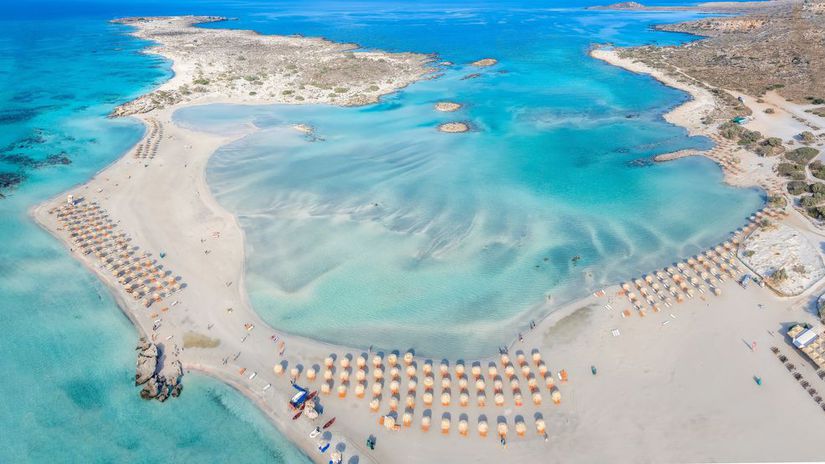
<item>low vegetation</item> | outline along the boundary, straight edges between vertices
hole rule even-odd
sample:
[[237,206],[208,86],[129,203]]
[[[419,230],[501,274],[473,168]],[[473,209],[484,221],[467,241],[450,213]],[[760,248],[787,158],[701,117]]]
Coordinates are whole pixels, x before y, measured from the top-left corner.
[[785,154],[785,158],[790,161],[795,163],[802,164],[806,165],[812,160],[819,154],[819,150],[809,147],[801,147],[790,151]]

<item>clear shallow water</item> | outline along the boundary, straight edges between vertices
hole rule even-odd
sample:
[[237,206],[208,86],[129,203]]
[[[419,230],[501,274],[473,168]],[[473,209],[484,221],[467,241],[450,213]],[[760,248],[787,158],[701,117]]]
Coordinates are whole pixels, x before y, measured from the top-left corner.
[[[256,309],[274,326],[317,338],[361,346],[412,347],[429,354],[458,353],[467,356],[484,354],[511,340],[522,325],[575,297],[664,265],[723,239],[763,202],[759,192],[724,187],[719,169],[709,160],[692,159],[652,166],[643,163],[655,154],[708,144],[663,121],[661,113],[685,99],[682,93],[585,57],[592,42],[677,44],[688,36],[650,31],[650,23],[688,19],[686,13],[637,15],[569,9],[527,10],[487,6],[440,10],[432,6],[424,11],[391,7],[328,15],[300,11],[255,15],[232,26],[284,33],[300,31],[372,47],[386,42],[391,49],[439,52],[439,59],[460,63],[436,80],[421,82],[368,108],[338,108],[322,106],[207,106],[181,110],[175,115],[180,124],[223,133],[251,123],[262,130],[218,151],[208,167],[208,179],[219,201],[238,215],[247,239],[247,288]],[[468,120],[477,131],[459,135],[440,134],[434,129],[440,122]],[[501,61],[476,79],[461,79],[478,70],[462,64],[489,55]],[[437,114],[432,105],[443,98],[465,103],[467,107],[454,114]],[[312,125],[323,140],[311,141],[287,126],[298,122]]]
[[[302,33],[397,50],[438,51],[459,63],[487,54],[504,58],[509,80],[481,79],[461,88],[454,78],[420,84],[376,107],[346,110],[324,108],[251,110],[265,130],[215,159],[216,170],[236,151],[239,189],[252,184],[248,163],[266,167],[267,180],[313,182],[313,188],[283,202],[283,192],[272,192],[280,207],[312,205],[325,213],[380,197],[383,205],[437,221],[446,231],[482,210],[485,220],[501,224],[496,233],[475,230],[447,259],[467,256],[467,265],[435,265],[409,258],[428,240],[406,232],[388,232],[387,217],[367,209],[324,235],[295,243],[305,248],[265,253],[274,241],[264,237],[258,247],[264,259],[250,278],[258,280],[255,307],[265,311],[271,295],[284,295],[272,282],[288,281],[295,287],[314,273],[310,260],[325,264],[324,253],[347,260],[340,269],[366,268],[363,286],[376,290],[377,273],[366,259],[386,251],[386,286],[391,289],[407,286],[397,268],[406,265],[417,278],[433,270],[428,284],[436,290],[442,279],[470,286],[469,271],[509,292],[505,275],[520,286],[527,272],[507,263],[526,263],[551,251],[556,229],[541,230],[526,205],[570,219],[569,203],[550,199],[576,183],[558,178],[560,172],[530,157],[505,163],[502,157],[510,142],[500,134],[513,130],[520,141],[533,140],[539,127],[567,130],[576,156],[559,166],[594,164],[609,175],[620,174],[627,187],[658,195],[651,188],[679,178],[681,184],[668,190],[674,197],[705,188],[712,193],[703,200],[718,203],[734,223],[758,203],[758,196],[720,187],[717,169],[700,159],[683,162],[625,172],[622,161],[696,143],[658,122],[631,130],[643,139],[632,152],[604,155],[605,149],[587,149],[594,141],[568,126],[607,125],[633,111],[654,121],[659,108],[676,102],[680,95],[647,83],[641,87],[649,101],[633,103],[640,79],[606,67],[569,68],[579,60],[558,51],[555,42],[572,37],[584,48],[583,31],[618,44],[683,40],[679,34],[647,34],[644,23],[663,17],[617,14],[567,20],[535,17],[548,36],[532,31],[537,43],[517,43],[525,22],[492,23],[500,35],[480,34],[474,7],[492,6],[479,2],[457,8],[421,2],[414,8],[397,3],[279,3],[243,1],[49,2],[35,0],[0,6],[0,145],[20,157],[0,160],[0,172],[19,172],[25,180],[0,205],[0,344],[3,378],[0,382],[0,462],[230,462],[304,462],[303,458],[246,400],[226,386],[194,374],[188,376],[183,397],[163,405],[140,401],[132,384],[134,330],[104,288],[26,215],[29,207],[93,175],[139,139],[143,128],[129,121],[104,118],[114,105],[140,94],[169,76],[165,62],[137,53],[143,45],[105,21],[123,15],[218,14],[240,17],[233,27],[250,27],[266,33]],[[359,325],[390,347],[404,344],[397,325],[409,324],[412,338],[423,336],[411,321],[434,313],[405,314],[415,307],[427,309],[414,294],[386,291],[390,303],[353,308],[359,297],[344,278],[331,278],[312,304],[294,297],[266,314],[275,324],[315,335],[310,324],[317,324],[319,337],[336,338],[329,324],[347,321],[343,335],[358,344]],[[447,94],[474,104],[463,116],[483,126],[485,138],[440,139],[428,129],[442,118],[429,111],[430,100]],[[615,200],[594,181],[573,192],[587,200],[575,227],[585,236],[595,222],[610,232],[614,222],[592,220],[627,204],[627,197]],[[685,214],[664,237],[676,249],[684,227],[684,247],[715,239],[726,227],[696,235],[696,222],[721,221],[692,203],[671,207]],[[388,137],[364,128],[369,124],[415,138],[416,144],[398,144],[398,164],[408,167],[409,183],[399,183],[374,161],[393,158],[375,147]],[[531,225],[529,239],[521,249],[497,247],[488,267],[473,253],[488,235],[510,244],[517,221]],[[580,89],[569,80],[555,92],[548,86],[528,104],[516,105],[522,86],[534,89],[556,69],[590,79]],[[443,323],[472,317],[510,318],[524,308],[509,303],[500,307],[472,305],[466,314],[441,313]],[[509,206],[504,199],[480,190],[476,181],[502,167],[502,177],[493,184],[506,186],[510,202],[522,197],[525,208],[486,210],[493,205]],[[280,131],[274,126],[294,119],[315,122],[328,142],[307,143],[290,131]],[[641,253],[624,249],[621,240],[602,240],[598,249],[617,248],[618,267],[649,269]],[[544,291],[566,275],[550,267],[526,282]],[[268,234],[306,233],[308,226],[287,221],[261,224]],[[583,112],[573,96],[590,91],[606,100]],[[270,278],[267,267],[282,271],[281,257],[298,258],[295,272]],[[584,261],[574,271],[597,267],[583,240],[574,241]],[[265,150],[264,144],[294,144],[299,157]],[[483,154],[482,160],[443,161],[444,154],[469,157],[470,148]],[[456,343],[458,332],[439,334],[432,347]],[[348,180],[340,186],[318,181],[325,162],[331,179]],[[46,167],[40,162],[61,153],[73,161]],[[331,316],[322,301],[346,303],[340,315]],[[414,179],[436,179],[441,190],[416,186]],[[390,333],[375,321],[386,316],[397,318]],[[533,77],[520,61],[544,67],[544,73]],[[330,201],[334,191],[351,187],[362,190]],[[661,239],[637,225],[643,243]],[[346,127],[365,137],[359,142],[345,136]],[[232,113],[220,120],[229,122],[253,116]],[[550,258],[563,264],[569,254],[565,249]],[[573,6],[578,2],[546,2],[548,7]],[[363,147],[360,163],[348,149]],[[490,107],[497,100],[507,107],[506,113]],[[485,100],[489,86],[502,91]],[[206,111],[196,117],[211,119],[218,113]],[[516,131],[515,121],[533,121]],[[458,183],[469,187],[457,199]],[[321,145],[342,147],[327,154]],[[474,336],[478,325],[468,325],[466,332]],[[553,138],[534,140],[542,148]],[[623,78],[616,86],[604,77]],[[281,156],[275,165],[259,164]],[[649,218],[669,210],[661,206]],[[222,200],[231,197],[226,183]],[[494,330],[481,326],[485,338]],[[732,198],[743,204],[729,209]],[[512,334],[506,323],[500,333]],[[527,8],[511,1],[512,9]],[[522,298],[529,307],[533,295]],[[276,169],[293,169],[290,176]]]
[[[231,462],[306,462],[252,404],[226,385],[195,375],[188,375],[183,396],[163,404],[141,400],[133,383],[135,330],[117,307],[104,286],[65,253],[64,249],[30,220],[26,210],[36,203],[90,177],[140,139],[144,128],[133,121],[105,119],[115,104],[140,94],[169,76],[165,62],[137,53],[145,44],[122,35],[123,29],[106,23],[103,19],[0,20],[0,155],[18,155],[0,160],[0,172],[18,172],[25,181],[0,202],[0,344],[0,399],[0,462]],[[73,162],[69,165],[42,166],[35,163],[62,152]]]

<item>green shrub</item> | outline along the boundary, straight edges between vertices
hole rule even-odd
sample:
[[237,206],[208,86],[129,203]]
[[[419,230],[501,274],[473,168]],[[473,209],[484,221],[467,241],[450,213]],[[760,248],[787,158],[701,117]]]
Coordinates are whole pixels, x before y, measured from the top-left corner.
[[[786,206],[787,202],[784,196],[780,195],[772,195],[767,198],[768,206],[775,208],[783,208]],[[824,188],[825,184],[822,184]]]
[[821,161],[817,160],[808,165],[812,175],[817,178],[825,180],[825,165]]
[[800,195],[807,192],[808,188],[807,184],[803,181],[799,181],[793,180],[795,181],[788,182],[787,187],[788,192],[792,195]]
[[800,201],[800,205],[805,208],[810,208],[818,206],[825,202],[825,193],[815,193],[813,194],[802,197]]
[[825,207],[821,206],[817,206],[817,207],[810,208],[806,210],[806,212],[810,217],[821,220],[825,218]]
[[805,143],[811,143],[815,141],[815,137],[813,133],[809,131],[803,131],[798,135],[799,139]]
[[774,147],[778,147],[782,146],[782,139],[778,137],[768,137],[762,141],[761,145]]
[[808,186],[808,191],[812,193],[821,194],[825,194],[825,183],[822,183],[816,182],[809,185]]
[[801,147],[793,150],[785,154],[785,158],[792,162],[801,164],[806,165],[814,158],[820,153],[817,149],[809,147]]
[[757,131],[753,131],[745,129],[739,134],[739,145],[748,145],[753,144],[759,141],[762,137],[761,133]]
[[801,180],[805,178],[804,171],[803,172],[804,166],[794,163],[780,163],[777,167],[777,171],[779,175],[791,178],[797,180]]
[[722,136],[728,139],[737,139],[739,136],[745,129],[741,126],[737,124],[730,121],[727,121],[719,126],[719,131]]
[[785,281],[788,277],[787,272],[784,268],[780,268],[780,269],[776,271],[771,275],[771,279],[775,282],[779,283]]

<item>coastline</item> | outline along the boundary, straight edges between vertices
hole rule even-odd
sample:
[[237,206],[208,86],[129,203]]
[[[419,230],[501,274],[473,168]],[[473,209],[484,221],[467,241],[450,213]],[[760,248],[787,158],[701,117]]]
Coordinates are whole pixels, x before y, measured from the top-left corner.
[[[191,287],[180,296],[180,308],[191,312],[180,315],[177,306],[164,316],[165,322],[158,332],[161,338],[190,329],[212,333],[206,322],[232,316],[234,327],[215,323],[222,340],[221,352],[190,347],[181,354],[184,367],[212,376],[240,391],[263,411],[274,425],[311,459],[319,455],[306,437],[311,425],[288,420],[288,411],[278,409],[278,405],[284,406],[291,393],[289,385],[271,371],[275,349],[266,336],[271,334],[286,342],[290,362],[320,362],[331,352],[359,353],[363,350],[337,346],[280,332],[266,325],[251,308],[244,286],[244,237],[235,217],[218,204],[205,181],[206,163],[217,147],[230,142],[234,138],[211,136],[177,127],[172,121],[172,113],[186,104],[151,112],[169,130],[156,158],[146,163],[129,159],[133,149],[99,172],[89,181],[70,190],[80,191],[104,205],[141,246],[155,253],[171,251],[164,261],[181,273]],[[424,450],[415,441],[429,439],[422,434],[404,441],[401,434],[383,436],[379,450],[375,454],[364,448],[358,436],[376,427],[375,416],[366,412],[365,399],[358,410],[345,400],[328,399],[330,411],[354,416],[350,422],[339,419],[337,431],[351,451],[355,449],[362,462],[387,462],[403,449],[410,461],[430,462],[448,455],[477,457],[480,462],[496,462],[501,459],[496,439],[434,442]],[[586,296],[552,312],[539,322],[537,328],[525,334],[525,342],[513,341],[511,347],[540,346],[545,354],[553,353],[546,346],[561,350],[560,357],[578,366],[570,372],[584,377],[588,356],[599,354],[586,346],[593,338],[584,338],[561,348],[554,339],[548,344],[547,335],[578,314],[591,313],[619,290],[616,285],[606,289],[607,297]],[[581,413],[592,420],[599,411],[597,397],[604,385],[584,387],[581,393],[575,392],[571,404],[584,411],[576,412],[565,402],[560,412],[565,421],[553,435],[554,446],[574,451],[581,439],[575,434],[584,432],[572,418]],[[697,88],[673,80],[680,90],[697,91],[700,95],[669,112],[665,119],[686,128],[692,135],[708,135],[709,131],[693,113],[708,110],[710,104]],[[122,310],[142,334],[151,333],[152,318],[140,317],[145,311],[128,301],[112,279],[85,257],[77,255],[78,259],[106,283]],[[273,379],[268,395],[257,393],[258,384],[245,376],[235,377],[234,370],[239,364],[222,366],[221,357],[229,347],[253,354],[244,358],[242,367]],[[72,244],[60,234],[46,212],[47,206],[62,203],[64,193],[29,211],[35,221],[70,248]],[[512,459],[530,459],[547,452],[543,440],[531,433],[532,437],[512,445]],[[599,335],[597,347],[603,347],[608,328],[625,322],[616,311],[599,311],[597,320],[587,327]],[[608,440],[613,451],[621,447],[605,434],[613,427],[602,424],[595,436]],[[243,322],[255,324],[254,335],[246,345],[240,336],[249,334],[242,327]],[[202,253],[204,244],[196,241],[220,231],[220,239],[207,239],[209,254]],[[599,58],[634,72],[645,73],[644,68],[627,63],[618,64]],[[703,304],[695,300],[686,312],[699,312]],[[638,342],[630,350],[648,349],[650,342]],[[748,302],[762,296],[758,289],[751,289]],[[156,205],[169,200],[168,211],[156,211]],[[591,456],[579,453],[572,461],[585,461]],[[659,458],[672,457],[657,446]],[[736,286],[727,285],[725,293],[737,292]],[[233,309],[231,315],[224,314],[226,306]],[[662,75],[660,81],[669,86],[666,76]],[[135,116],[146,124],[146,116]],[[608,414],[621,414],[621,408]],[[629,332],[641,330],[634,326]]]
[[691,149],[657,155],[653,160],[657,162],[666,162],[690,156],[703,156],[715,162],[722,170],[725,182],[729,185],[737,187],[757,187],[771,195],[782,194],[783,187],[772,172],[778,161],[777,157],[769,158],[761,158],[719,135],[715,123],[705,124],[703,120],[710,117],[717,107],[715,98],[708,88],[689,82],[693,79],[684,75],[684,80],[635,60],[622,57],[616,49],[594,48],[589,53],[591,57],[636,74],[649,76],[664,85],[687,93],[691,98],[664,114],[664,119],[668,122],[683,128],[692,136],[703,136],[712,140],[714,145],[711,149],[702,151]]

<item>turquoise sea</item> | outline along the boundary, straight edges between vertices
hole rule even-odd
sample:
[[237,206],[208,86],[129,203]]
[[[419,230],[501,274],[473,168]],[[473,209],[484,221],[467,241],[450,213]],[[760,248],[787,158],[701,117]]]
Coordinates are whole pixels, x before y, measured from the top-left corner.
[[[512,337],[527,320],[541,317],[548,294],[555,306],[599,287],[657,267],[720,240],[763,203],[761,192],[725,187],[718,167],[703,158],[651,166],[646,160],[658,153],[708,144],[661,120],[662,113],[686,98],[681,93],[585,57],[589,44],[678,44],[692,37],[651,31],[650,24],[691,19],[692,13],[585,12],[584,1],[538,2],[318,2],[302,2],[32,2],[0,9],[0,180],[13,186],[0,191],[0,321],[3,326],[0,391],[0,462],[227,462],[301,462],[305,460],[239,393],[209,379],[190,374],[182,398],[162,404],[141,401],[132,385],[135,332],[103,287],[27,217],[29,207],[85,179],[114,160],[139,139],[144,129],[132,121],[106,119],[108,111],[169,77],[168,62],[139,52],[145,45],[106,20],[124,15],[215,14],[237,17],[237,21],[209,27],[251,28],[264,33],[301,34],[357,43],[366,48],[433,53],[458,64],[438,79],[420,82],[368,108],[338,108],[322,106],[198,107],[175,114],[180,123],[221,131],[251,120],[261,130],[220,150],[210,163],[207,176],[221,203],[239,216],[248,239],[248,291],[257,310],[276,327],[328,340],[471,355],[489,351]],[[463,135],[438,134],[433,127],[452,118],[470,121],[477,130]],[[491,55],[501,63],[466,81],[467,62]],[[452,116],[433,112],[432,104],[445,98],[468,105]],[[313,125],[323,140],[310,141],[286,126],[299,122]]]

